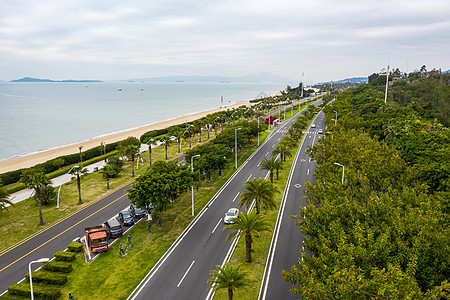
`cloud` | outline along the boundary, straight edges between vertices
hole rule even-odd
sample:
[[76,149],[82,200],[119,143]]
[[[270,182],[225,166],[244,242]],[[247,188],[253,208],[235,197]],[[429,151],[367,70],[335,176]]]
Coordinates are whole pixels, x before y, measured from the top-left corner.
[[450,25],[448,19],[450,4],[440,0],[423,1],[411,0],[381,1],[347,0],[343,1],[319,0],[314,1],[288,0],[281,2],[273,0],[227,0],[190,2],[174,0],[89,1],[7,0],[0,3],[0,57],[0,79],[9,80],[24,76],[50,77],[54,74],[66,78],[87,78],[110,79],[184,74],[213,75],[243,75],[263,71],[273,72],[288,77],[299,77],[303,70],[310,81],[320,81],[352,76],[368,75],[385,65],[388,60],[401,66],[408,58],[411,64],[424,64],[447,68]]

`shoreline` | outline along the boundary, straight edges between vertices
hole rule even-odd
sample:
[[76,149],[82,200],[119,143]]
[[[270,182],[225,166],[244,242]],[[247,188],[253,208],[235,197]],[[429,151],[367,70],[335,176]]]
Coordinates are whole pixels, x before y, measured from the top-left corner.
[[16,157],[8,158],[4,161],[0,161],[0,174],[24,168],[29,168],[52,159],[62,156],[77,153],[79,152],[78,146],[83,146],[83,150],[85,151],[98,146],[103,142],[108,144],[123,140],[128,137],[133,136],[139,139],[141,135],[148,131],[166,128],[171,126],[193,121],[201,118],[209,114],[236,108],[243,105],[250,106],[250,101],[238,101],[234,104],[214,109],[195,113],[191,113],[170,119],[141,126],[101,136],[94,137],[90,139],[68,145],[53,148],[28,154],[20,155]]

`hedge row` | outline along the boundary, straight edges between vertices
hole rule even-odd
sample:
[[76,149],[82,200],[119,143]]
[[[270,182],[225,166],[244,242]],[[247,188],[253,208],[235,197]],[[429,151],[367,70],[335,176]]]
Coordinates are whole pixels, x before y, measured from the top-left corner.
[[67,246],[67,250],[70,252],[81,252],[83,248],[83,244],[78,242],[73,242],[71,243]]
[[43,269],[52,272],[57,272],[68,273],[72,271],[72,267],[71,263],[62,261],[51,261],[46,263],[45,263],[42,265]]
[[[67,281],[67,275],[56,273],[43,271],[39,270],[40,271],[33,271],[32,273],[32,277],[33,283],[36,282],[40,282],[45,284],[64,285]],[[29,282],[29,273],[26,273],[25,277],[27,282]]]
[[[59,157],[38,165],[34,167],[43,168],[44,174],[48,174],[57,170],[61,167],[72,165],[78,163],[80,160],[79,152],[74,154]],[[18,170],[12,171],[0,174],[0,180],[3,185],[9,185],[15,183],[19,181],[22,173],[25,169]],[[102,146],[99,146],[88,150],[82,153],[83,161],[91,159],[95,157],[101,156],[104,150]],[[119,141],[114,143],[108,144],[106,146],[106,153],[108,153],[118,149]],[[60,165],[57,164],[57,160],[60,160],[61,158],[64,162]]]
[[146,143],[146,142],[149,138],[153,138],[162,135],[167,134],[169,131],[169,129],[157,129],[159,130],[155,130],[149,131],[143,134],[140,138],[141,143]]
[[75,253],[73,252],[69,252],[59,251],[57,252],[56,252],[54,256],[56,261],[73,261],[75,258]]
[[[33,285],[33,293],[36,298],[54,300],[52,299],[57,299],[61,297],[61,292],[59,288],[54,288],[36,285]],[[30,285],[26,283],[17,283],[8,287],[8,292],[12,295],[17,295],[26,297],[30,298],[31,296]]]

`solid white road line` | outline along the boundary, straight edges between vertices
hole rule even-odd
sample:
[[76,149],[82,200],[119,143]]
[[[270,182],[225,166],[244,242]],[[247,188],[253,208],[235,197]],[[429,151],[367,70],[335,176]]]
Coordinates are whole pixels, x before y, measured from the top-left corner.
[[221,222],[222,220],[222,218],[220,218],[220,219],[216,225],[211,233],[213,234]]
[[177,288],[179,287],[189,271],[195,262],[196,261],[193,261],[183,276],[177,286]]

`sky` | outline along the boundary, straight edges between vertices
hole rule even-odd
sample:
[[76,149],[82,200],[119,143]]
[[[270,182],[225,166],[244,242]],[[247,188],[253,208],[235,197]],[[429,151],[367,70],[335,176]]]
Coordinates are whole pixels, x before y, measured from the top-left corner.
[[450,0],[308,0],[198,0],[194,1],[176,0],[69,0],[1,0],[0,5],[0,80],[8,81],[28,76],[37,78],[118,80],[123,79],[183,75],[240,76],[263,72],[270,72],[299,82],[314,83],[368,75],[382,70],[387,64],[404,72],[411,72],[425,64],[428,70],[435,69],[450,70]]

